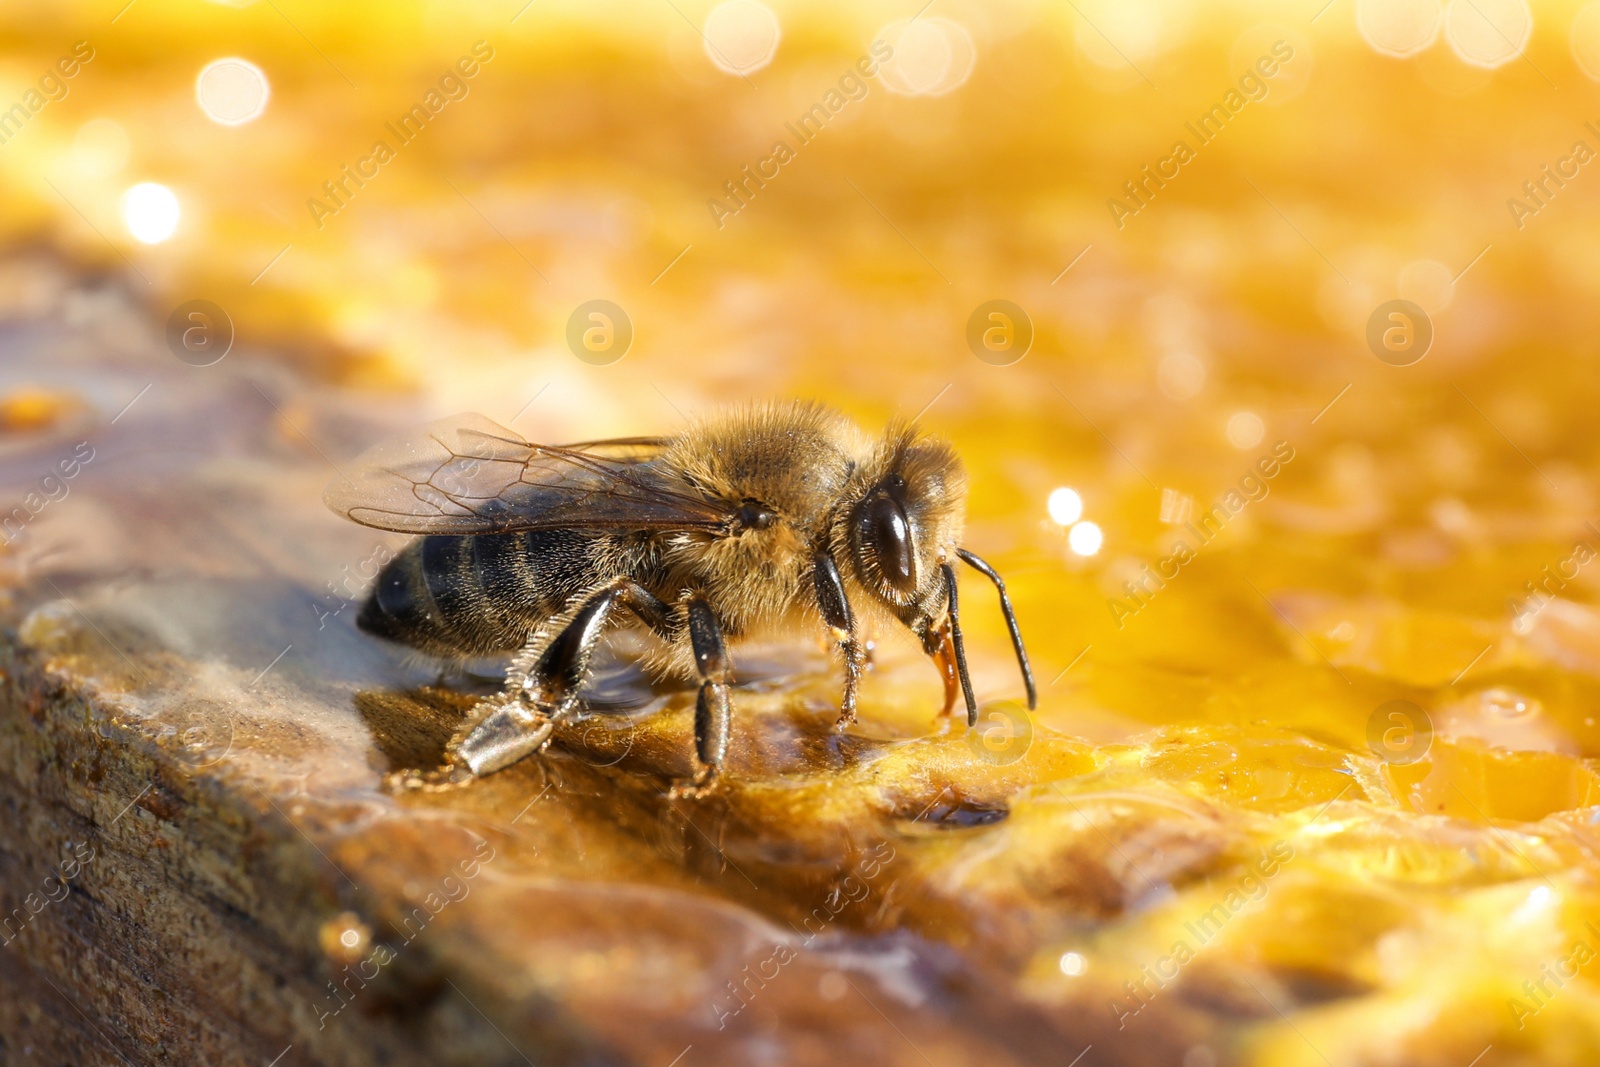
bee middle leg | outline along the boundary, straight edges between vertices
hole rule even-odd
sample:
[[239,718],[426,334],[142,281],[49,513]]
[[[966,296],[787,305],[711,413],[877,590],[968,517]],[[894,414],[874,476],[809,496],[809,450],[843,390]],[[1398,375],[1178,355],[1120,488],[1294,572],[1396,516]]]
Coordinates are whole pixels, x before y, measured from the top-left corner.
[[581,606],[561,632],[550,642],[520,683],[513,681],[512,699],[500,703],[451,742],[448,751],[476,776],[499,770],[542,748],[549,740],[557,723],[575,708],[579,691],[587,676],[592,654],[615,610],[625,606],[658,633],[670,630],[670,614],[666,604],[632,579],[619,579],[596,592]]
[[854,722],[857,715],[857,697],[860,679],[866,660],[866,650],[860,638],[855,619],[837,565],[828,553],[818,553],[815,558],[813,574],[819,609],[841,651],[845,668],[845,685],[841,700],[841,713],[836,725],[841,728]]

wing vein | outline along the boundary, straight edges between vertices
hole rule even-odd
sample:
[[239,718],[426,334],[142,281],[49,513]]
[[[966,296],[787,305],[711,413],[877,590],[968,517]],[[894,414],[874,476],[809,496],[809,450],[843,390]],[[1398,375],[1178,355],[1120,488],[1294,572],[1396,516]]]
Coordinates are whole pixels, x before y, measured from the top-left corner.
[[[728,524],[737,505],[699,492],[661,461],[671,441],[664,438],[620,438],[563,446],[533,444],[480,415],[464,414],[424,426],[409,435],[382,442],[356,459],[350,479],[337,479],[325,492],[330,508],[364,525],[401,532],[446,534],[501,533],[530,529],[571,528],[651,530],[710,530]],[[602,454],[615,449],[628,450],[625,456]]]

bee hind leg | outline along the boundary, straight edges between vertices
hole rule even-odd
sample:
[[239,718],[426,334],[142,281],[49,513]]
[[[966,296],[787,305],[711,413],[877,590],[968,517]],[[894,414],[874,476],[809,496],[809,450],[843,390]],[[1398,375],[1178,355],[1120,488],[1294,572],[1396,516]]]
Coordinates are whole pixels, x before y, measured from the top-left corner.
[[701,767],[692,779],[675,783],[670,792],[673,798],[699,799],[714,790],[727,751],[731,727],[731,704],[728,681],[731,670],[723,639],[721,626],[705,599],[697,595],[689,598],[686,604],[690,639],[701,681],[696,707],[695,726],[696,751]]
[[575,709],[594,651],[609,621],[620,606],[629,608],[655,630],[665,629],[668,615],[666,605],[635,582],[624,579],[605,586],[590,597],[521,677],[512,677],[506,696],[488,703],[488,714],[474,716],[448,747],[452,761],[469,769],[473,776],[481,776],[503,768],[545,747],[558,723]]

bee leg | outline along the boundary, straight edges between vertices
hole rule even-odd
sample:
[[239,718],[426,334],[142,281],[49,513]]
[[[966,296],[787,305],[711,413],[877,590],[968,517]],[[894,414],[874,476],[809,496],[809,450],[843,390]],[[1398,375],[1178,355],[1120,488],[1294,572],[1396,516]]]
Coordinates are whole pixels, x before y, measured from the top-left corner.
[[813,574],[819,610],[842,654],[845,668],[845,683],[837,727],[842,728],[854,722],[857,715],[857,697],[860,677],[866,663],[866,650],[859,637],[855,619],[836,564],[829,554],[820,553],[815,556]]
[[593,653],[611,616],[619,606],[626,606],[658,632],[667,626],[668,612],[665,604],[630,579],[616,581],[592,595],[578,610],[564,629],[553,639],[519,683],[514,681],[510,700],[501,702],[450,744],[450,753],[478,776],[501,769],[546,746],[558,722],[573,710]]
[[691,780],[675,784],[669,794],[675,798],[700,798],[713,790],[728,747],[731,722],[731,705],[728,683],[730,667],[724,644],[721,626],[703,597],[696,595],[689,598],[686,605],[690,640],[701,682],[696,705],[695,728],[696,749],[701,768]]

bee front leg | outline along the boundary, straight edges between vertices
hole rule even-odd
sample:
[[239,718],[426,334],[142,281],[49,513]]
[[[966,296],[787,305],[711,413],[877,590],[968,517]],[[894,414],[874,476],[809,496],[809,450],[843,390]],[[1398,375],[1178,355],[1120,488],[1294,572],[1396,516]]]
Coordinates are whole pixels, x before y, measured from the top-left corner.
[[731,668],[726,651],[720,624],[703,596],[693,595],[686,602],[689,635],[701,683],[697,699],[695,722],[695,738],[697,755],[702,766],[692,780],[675,784],[670,793],[675,798],[701,798],[714,789],[728,747],[731,724],[731,704],[728,682]]
[[839,571],[832,557],[825,553],[820,553],[815,557],[813,574],[819,609],[842,653],[845,669],[845,684],[841,702],[841,713],[836,726],[841,728],[854,722],[857,714],[857,699],[860,677],[865,665],[866,655]]

